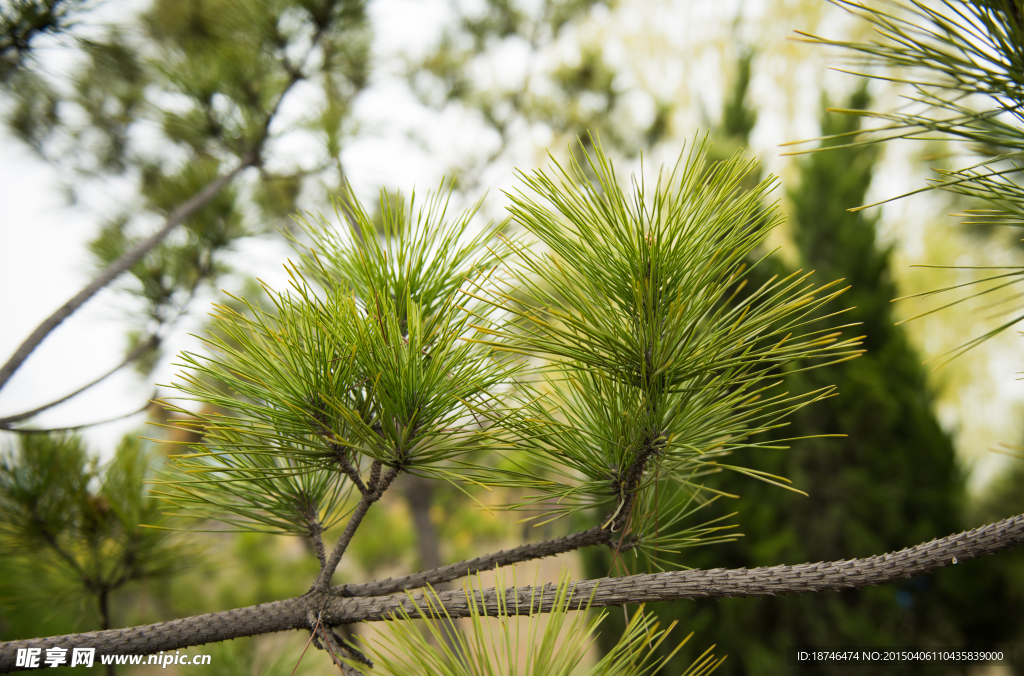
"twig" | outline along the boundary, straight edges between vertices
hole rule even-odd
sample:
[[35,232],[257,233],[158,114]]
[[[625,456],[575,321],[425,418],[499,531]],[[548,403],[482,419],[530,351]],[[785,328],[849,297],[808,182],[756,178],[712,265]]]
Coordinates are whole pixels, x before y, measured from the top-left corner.
[[154,334],[138,345],[119,364],[85,385],[62,397],[28,411],[13,415],[0,418],[0,428],[9,429],[11,424],[27,419],[62,403],[95,386],[137,359],[147,350],[159,344],[160,340],[158,334]]
[[322,618],[322,611],[317,617],[316,622],[313,627],[309,638],[290,676],[294,676],[300,663],[304,656],[309,646],[316,634],[316,630],[320,625]]
[[0,391],[4,387],[16,371],[47,336],[98,292],[131,268],[169,235],[172,230],[203,208],[233,180],[239,173],[258,162],[258,153],[254,151],[246,154],[237,166],[229,172],[212,180],[198,193],[174,210],[167,218],[163,227],[149,237],[139,242],[107,267],[85,287],[46,319],[30,334],[9,359],[0,369]]
[[[108,419],[67,427],[40,429],[16,428],[0,426],[0,429],[11,432],[22,434],[42,434],[49,433],[68,432],[118,421],[127,418],[134,416],[146,411],[149,407],[151,402],[146,402],[140,409]],[[154,391],[153,398],[157,395]]]
[[305,515],[307,522],[309,535],[313,543],[315,552],[320,564],[321,570],[326,566],[326,559],[325,548],[322,537],[323,527],[317,516],[317,509],[314,505],[310,505]]
[[371,470],[371,478],[367,486],[367,491],[362,496],[337,543],[327,563],[321,570],[314,584],[313,589],[321,591],[328,591],[329,582],[349,544],[370,506],[380,498],[399,472],[398,468],[389,468],[381,477],[381,464],[380,460],[375,460]]

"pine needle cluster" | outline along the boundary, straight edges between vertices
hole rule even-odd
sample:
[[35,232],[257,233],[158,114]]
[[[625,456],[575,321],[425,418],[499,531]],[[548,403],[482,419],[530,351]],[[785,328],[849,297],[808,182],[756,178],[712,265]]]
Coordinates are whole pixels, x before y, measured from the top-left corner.
[[[764,201],[774,184],[770,178],[748,192],[741,183],[754,164],[738,154],[725,162],[708,162],[706,141],[696,143],[650,190],[641,177],[625,192],[598,140],[583,162],[523,176],[523,188],[511,196],[511,218],[526,231],[520,238],[505,235],[508,223],[473,226],[475,208],[453,218],[448,215],[448,197],[439,191],[418,205],[382,195],[380,228],[349,191],[336,202],[340,230],[323,217],[299,220],[312,245],[289,265],[289,290],[265,289],[273,307],[243,301],[238,311],[218,305],[205,354],[183,353],[173,410],[180,417],[174,426],[202,437],[173,459],[177,469],[162,479],[159,494],[178,511],[238,528],[311,537],[322,567],[312,591],[331,594],[330,580],[366,513],[402,472],[453,483],[510,489],[517,508],[539,511],[544,520],[597,510],[600,525],[574,535],[523,547],[423,579],[450,580],[480,570],[597,544],[627,550],[666,550],[724,539],[719,523],[675,527],[716,496],[701,483],[703,474],[728,468],[783,486],[786,480],[722,461],[737,451],[762,447],[755,435],[782,426],[790,412],[832,393],[831,387],[797,397],[778,390],[779,372],[854,358],[860,339],[843,339],[821,308],[839,294],[838,281],[816,288],[803,272],[747,289],[751,259],[780,218]],[[315,643],[353,659],[365,656],[309,614]],[[638,619],[627,639],[663,640],[647,619]],[[621,667],[634,662],[631,649],[615,657],[603,673],[648,673]],[[328,555],[322,532],[343,522],[344,532]],[[417,632],[400,630],[395,640],[415,648]],[[460,673],[448,655],[438,673]],[[578,642],[595,628],[572,626]],[[483,651],[467,643],[462,657]]]
[[[822,307],[842,291],[836,282],[816,288],[804,272],[746,289],[751,259],[781,218],[764,200],[775,184],[771,177],[747,192],[740,186],[754,164],[738,154],[720,164],[707,161],[707,143],[695,143],[674,169],[651,187],[636,179],[629,195],[621,188],[600,143],[581,163],[523,176],[524,189],[511,196],[513,218],[545,246],[527,247],[508,242],[516,257],[510,280],[495,292],[476,291],[473,296],[501,310],[510,320],[498,329],[479,328],[490,336],[489,346],[551,361],[539,382],[521,383],[509,406],[494,406],[488,413],[509,432],[517,469],[505,483],[529,492],[519,507],[548,506],[543,518],[557,518],[585,508],[604,510],[602,526],[631,534],[619,543],[627,548],[673,548],[708,538],[717,526],[682,533],[670,527],[709,499],[700,477],[727,468],[783,485],[787,480],[724,462],[731,453],[763,445],[753,435],[784,425],[784,417],[801,406],[831,394],[831,387],[795,397],[776,388],[780,366],[789,370],[856,357],[859,338],[841,340],[837,328],[822,328]],[[659,530],[677,531],[671,538],[659,536]]]

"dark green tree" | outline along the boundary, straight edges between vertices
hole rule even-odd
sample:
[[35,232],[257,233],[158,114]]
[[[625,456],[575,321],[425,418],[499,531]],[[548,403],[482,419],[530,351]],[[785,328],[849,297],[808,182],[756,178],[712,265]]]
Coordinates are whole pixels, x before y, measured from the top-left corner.
[[151,466],[158,461],[152,445],[129,436],[122,441],[113,458],[103,466],[91,458],[80,438],[69,434],[35,434],[22,436],[18,445],[0,452],[0,546],[6,552],[0,574],[0,588],[4,597],[0,607],[0,637],[25,637],[55,629],[51,622],[35,622],[34,614],[16,606],[42,601],[50,614],[64,603],[81,602],[84,617],[94,617],[100,629],[109,629],[119,623],[113,609],[112,596],[139,580],[163,580],[194,563],[197,549],[179,534],[165,529],[173,521],[162,515],[160,503],[150,499],[144,480],[154,478]]
[[[840,302],[848,307],[845,318],[865,334],[866,355],[852,361],[786,376],[789,392],[808,392],[836,383],[839,395],[796,413],[790,425],[765,435],[779,439],[844,434],[844,438],[817,438],[792,442],[790,450],[750,450],[748,458],[755,468],[791,480],[806,496],[726,471],[708,479],[708,485],[741,498],[721,501],[712,506],[724,514],[735,510],[743,537],[718,547],[694,549],[670,557],[674,564],[695,567],[748,567],[862,556],[871,551],[889,551],[964,527],[965,486],[951,440],[937,423],[922,362],[902,328],[894,325],[890,301],[898,295],[889,271],[891,249],[877,243],[876,218],[847,209],[864,203],[877,153],[875,145],[816,152],[800,162],[800,187],[789,192],[791,231],[802,265],[829,279],[843,278],[850,287]],[[663,621],[674,620],[718,642],[718,649],[730,656],[722,673],[773,674],[785,672],[787,646],[890,646],[987,644],[1013,636],[1016,622],[1009,620],[996,627],[984,618],[994,610],[972,608],[969,598],[991,598],[976,570],[984,565],[988,578],[996,562],[975,563],[975,575],[965,576],[957,568],[887,586],[820,595],[711,600],[651,607]],[[752,121],[743,96],[749,74],[749,59],[743,59],[735,92],[727,103],[721,133],[730,145],[744,142]],[[841,134],[858,129],[859,119],[825,112],[822,119],[823,136]],[[587,556],[590,575],[608,572],[612,563],[606,551],[589,550]],[[854,94],[846,107],[861,110],[869,103],[864,89]],[[926,673],[920,665],[908,666],[901,673]],[[825,667],[800,673],[833,673]]]

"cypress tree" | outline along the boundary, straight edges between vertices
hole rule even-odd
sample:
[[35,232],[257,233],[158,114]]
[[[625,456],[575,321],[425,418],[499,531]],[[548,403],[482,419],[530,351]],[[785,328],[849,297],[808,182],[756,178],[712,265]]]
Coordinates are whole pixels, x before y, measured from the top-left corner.
[[[803,266],[821,279],[844,278],[851,287],[840,299],[849,322],[860,322],[867,353],[855,360],[786,376],[789,393],[809,392],[836,383],[839,395],[799,410],[788,426],[764,435],[780,439],[843,433],[845,438],[818,438],[792,442],[790,450],[759,450],[760,458],[743,458],[755,468],[790,479],[806,496],[726,471],[709,478],[708,484],[741,498],[710,505],[717,515],[739,512],[732,521],[745,536],[730,543],[687,550],[669,557],[676,564],[695,568],[752,567],[865,556],[900,548],[964,528],[965,484],[950,437],[939,426],[921,360],[902,329],[894,325],[890,302],[897,294],[890,272],[891,248],[877,243],[877,217],[846,210],[864,203],[878,150],[872,145],[811,154],[800,162],[800,187],[789,193],[791,230]],[[675,619],[702,639],[694,644],[717,643],[716,653],[730,655],[719,674],[775,674],[787,672],[787,648],[798,646],[943,646],[989,645],[1013,635],[1014,620],[994,621],[1003,612],[976,608],[976,599],[1006,597],[988,589],[1006,577],[995,560],[982,560],[933,574],[875,588],[802,596],[718,599],[648,606],[665,624]],[[742,144],[753,125],[744,101],[750,58],[741,61],[740,76],[722,119],[727,146]],[[822,137],[854,130],[860,118],[823,113]],[[947,665],[887,664],[885,673],[961,673]],[[612,558],[603,550],[584,552],[589,577],[609,573]],[[689,645],[661,673],[677,674],[695,657]],[[860,110],[869,103],[865,90],[854,93],[847,107]],[[801,674],[833,673],[834,666],[801,665]],[[871,673],[871,665],[843,665],[842,673]],[[761,265],[760,280],[783,270]],[[615,630],[606,625],[603,641],[614,640]]]

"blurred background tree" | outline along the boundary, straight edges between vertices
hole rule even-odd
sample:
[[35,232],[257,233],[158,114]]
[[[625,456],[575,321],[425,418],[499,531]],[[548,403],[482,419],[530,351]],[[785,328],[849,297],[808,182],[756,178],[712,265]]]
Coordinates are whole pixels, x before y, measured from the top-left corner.
[[[969,516],[965,477],[950,435],[942,430],[934,412],[934,399],[919,355],[891,313],[891,301],[899,295],[890,270],[891,247],[877,242],[877,217],[847,209],[865,203],[880,148],[859,146],[814,153],[799,160],[799,183],[787,191],[790,231],[801,266],[829,279],[843,279],[851,287],[840,299],[846,321],[860,324],[854,330],[865,335],[866,354],[853,361],[787,375],[786,389],[791,393],[809,392],[834,383],[839,395],[797,412],[789,424],[764,436],[789,449],[759,451],[753,467],[791,481],[805,496],[726,471],[708,478],[707,485],[740,498],[720,500],[711,507],[722,516],[734,512],[743,536],[733,542],[666,555],[672,567],[736,568],[859,557],[878,551],[890,551],[977,525]],[[901,646],[1001,644],[1020,641],[1024,623],[1012,609],[1024,599],[1010,556],[979,561],[970,573],[954,567],[894,584],[832,594],[713,600],[648,606],[664,622],[676,620],[698,633],[713,633],[719,649],[730,656],[719,673],[774,674],[785,672],[787,646]],[[746,96],[752,59],[741,58],[734,87],[715,131],[725,148],[746,145],[757,116]],[[822,111],[822,137],[858,130],[859,118]],[[607,551],[585,551],[588,578],[616,569]],[[964,673],[945,665],[889,665],[885,673]],[[865,673],[871,669],[847,665],[805,665],[800,673]],[[758,267],[750,286],[755,289],[773,274],[790,274],[781,264],[771,261]],[[843,109],[864,110],[870,101],[864,87],[843,104]],[[663,674],[676,673],[692,656],[685,648]],[[627,569],[644,568],[646,562],[627,559]],[[818,435],[845,435],[841,438],[803,439]],[[979,598],[991,599],[998,606],[977,604]]]

